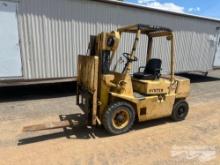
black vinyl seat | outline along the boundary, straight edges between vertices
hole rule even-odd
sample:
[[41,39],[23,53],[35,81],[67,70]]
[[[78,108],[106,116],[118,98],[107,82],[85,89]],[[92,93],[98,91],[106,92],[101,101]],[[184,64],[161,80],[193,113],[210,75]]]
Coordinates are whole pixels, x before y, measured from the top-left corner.
[[[133,77],[138,79],[149,80],[155,80],[160,78],[161,74],[161,69],[162,61],[160,59],[152,58],[154,59],[150,59],[146,65],[146,67],[140,67],[139,70],[139,72],[133,74]],[[144,71],[145,72],[140,72],[140,70],[141,68],[145,68]]]

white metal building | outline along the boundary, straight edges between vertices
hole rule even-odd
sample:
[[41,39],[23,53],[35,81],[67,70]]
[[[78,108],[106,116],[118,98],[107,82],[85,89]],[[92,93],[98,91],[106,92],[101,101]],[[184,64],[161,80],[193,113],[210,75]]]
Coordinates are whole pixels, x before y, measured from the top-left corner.
[[[159,10],[137,5],[120,2],[103,0],[6,0],[0,2],[0,82],[11,81],[16,82],[21,81],[56,80],[60,79],[62,80],[76,77],[76,71],[77,55],[86,53],[90,35],[94,35],[102,31],[111,31],[119,27],[124,25],[141,23],[144,24],[156,25],[168,27],[174,30],[176,42],[176,72],[182,72],[197,71],[206,72],[214,68],[220,66],[220,20]],[[153,52],[154,56],[161,57],[163,60],[164,72],[168,72],[168,67],[169,63],[168,56],[168,45],[158,46],[163,43],[163,39],[158,39],[154,47]],[[131,43],[132,36],[125,36],[119,51],[118,55],[129,50],[129,43]],[[138,49],[139,65],[144,65],[142,58],[145,58],[146,50],[146,45],[140,44]],[[138,63],[136,63],[134,70],[137,69]],[[146,40],[143,36],[142,41]]]

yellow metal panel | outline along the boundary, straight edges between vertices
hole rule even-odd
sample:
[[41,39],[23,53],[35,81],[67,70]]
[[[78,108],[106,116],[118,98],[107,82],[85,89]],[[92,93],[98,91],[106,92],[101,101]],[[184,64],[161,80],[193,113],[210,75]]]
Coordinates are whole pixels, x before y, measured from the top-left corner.
[[78,78],[78,83],[79,83],[89,90],[92,93],[97,90],[97,86],[98,70],[98,66],[97,68],[98,62],[98,57],[96,56],[87,56],[79,55],[78,58],[78,75],[77,80]]
[[[173,107],[175,100],[175,94],[169,94],[161,96],[156,96],[158,95],[153,96],[149,96],[145,97],[142,99],[136,98],[133,96],[123,95],[115,93],[112,92],[111,95],[112,95],[114,100],[121,99],[131,103],[133,105],[135,105],[136,112],[138,117],[139,122],[155,119],[170,116],[172,112]],[[141,115],[143,109],[146,110],[146,113],[142,114]]]
[[190,92],[190,81],[189,79],[177,76],[175,78],[178,83],[177,85],[176,94],[176,98],[185,98],[189,96]]
[[161,78],[157,80],[142,80],[133,78],[132,80],[133,86],[134,91],[144,94],[150,95],[161,94],[167,94],[169,91],[170,84],[171,82],[169,80]]
[[[160,118],[168,116],[170,116],[172,112],[173,106],[175,99],[175,95],[166,95],[162,98],[158,97],[159,96],[146,97],[145,100],[140,101],[138,105],[137,104],[138,109],[138,113],[139,121],[145,121]],[[141,115],[141,109],[144,109],[142,108],[146,108],[146,114]]]

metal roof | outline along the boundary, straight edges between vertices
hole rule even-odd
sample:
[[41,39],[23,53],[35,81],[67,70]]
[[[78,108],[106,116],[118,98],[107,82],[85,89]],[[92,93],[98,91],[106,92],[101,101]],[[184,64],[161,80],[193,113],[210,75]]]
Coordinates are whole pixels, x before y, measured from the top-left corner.
[[192,14],[184,13],[180,13],[172,11],[165,10],[153,8],[152,7],[148,7],[144,5],[137,4],[128,2],[125,2],[113,0],[91,0],[94,1],[98,1],[100,2],[112,4],[124,6],[135,8],[148,10],[152,11],[163,12],[161,13],[166,13],[174,15],[188,17],[200,19],[210,21],[219,22],[220,24],[220,19],[208,17],[201,16]]

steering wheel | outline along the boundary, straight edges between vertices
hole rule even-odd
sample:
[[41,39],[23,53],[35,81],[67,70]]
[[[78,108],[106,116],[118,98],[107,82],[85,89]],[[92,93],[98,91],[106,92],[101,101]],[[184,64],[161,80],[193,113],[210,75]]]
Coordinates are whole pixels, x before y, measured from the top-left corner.
[[139,60],[138,59],[135,55],[133,60],[132,58],[131,60],[130,54],[125,52],[124,54],[123,52],[123,56],[127,59],[127,61],[131,62]]

